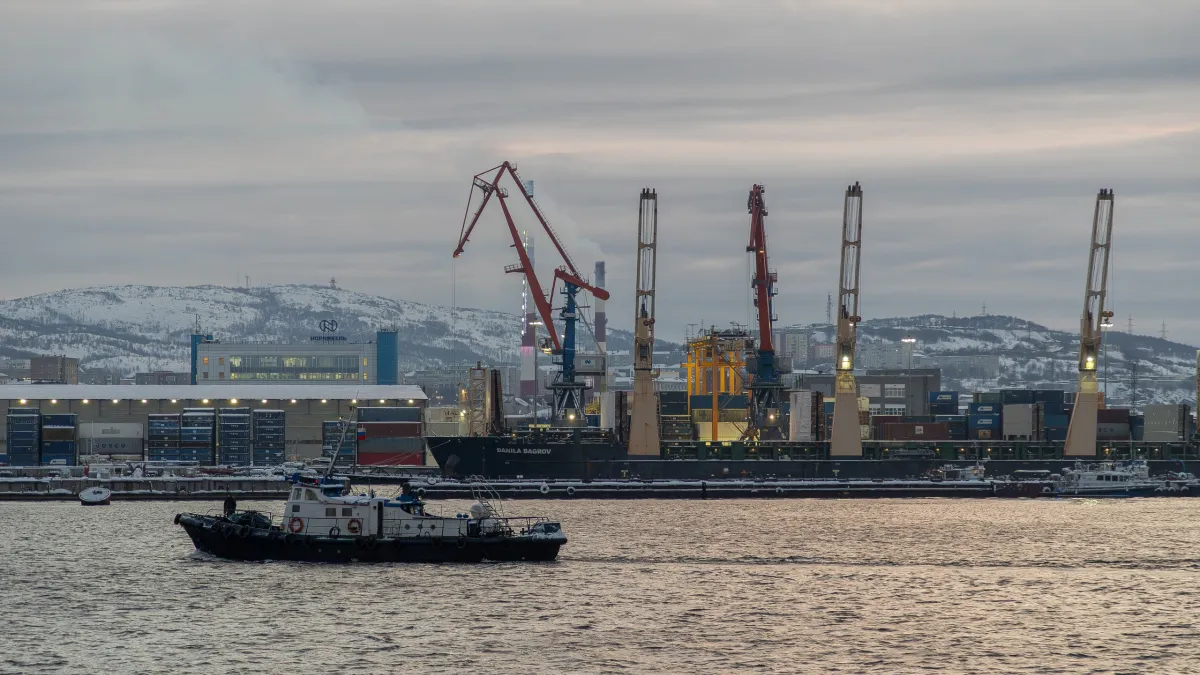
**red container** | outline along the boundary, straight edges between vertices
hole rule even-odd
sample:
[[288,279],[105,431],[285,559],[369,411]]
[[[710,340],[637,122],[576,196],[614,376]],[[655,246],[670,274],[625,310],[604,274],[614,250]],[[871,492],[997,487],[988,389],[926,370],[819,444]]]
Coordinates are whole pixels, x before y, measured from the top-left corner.
[[372,453],[362,452],[357,453],[357,464],[363,466],[420,466],[424,464],[424,451],[404,451],[402,452],[376,452]]
[[367,440],[421,437],[421,422],[357,422],[357,440]]
[[1130,411],[1128,408],[1102,408],[1098,410],[1097,422],[1114,424],[1129,423]]
[[949,438],[949,428],[947,423],[914,423],[894,422],[885,424],[883,440],[945,440]]
[[876,439],[880,439],[884,438],[885,428],[887,424],[896,423],[901,423],[903,419],[902,416],[894,415],[876,415],[871,418],[872,432],[872,437]]

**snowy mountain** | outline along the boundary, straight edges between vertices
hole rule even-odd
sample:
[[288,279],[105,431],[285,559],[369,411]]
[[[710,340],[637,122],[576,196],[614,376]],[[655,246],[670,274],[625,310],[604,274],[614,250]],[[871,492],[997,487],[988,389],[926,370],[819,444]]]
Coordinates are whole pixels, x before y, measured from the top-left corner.
[[[916,338],[913,366],[937,366],[943,368],[942,385],[945,390],[973,391],[1027,387],[1075,389],[1077,385],[1079,334],[1055,330],[1016,317],[992,315],[953,318],[939,315],[865,320],[859,327],[859,352],[869,343],[898,343],[905,338]],[[1196,393],[1196,347],[1154,337],[1110,330],[1106,332],[1098,375],[1102,386],[1107,372],[1107,399],[1114,405],[1187,402],[1194,404]],[[827,339],[834,333],[829,325],[811,325],[815,337]],[[996,376],[981,376],[970,371],[987,370],[987,360],[999,360]],[[1136,396],[1130,396],[1136,382]]]
[[[517,361],[520,341],[520,320],[516,315],[478,309],[448,308],[369,295],[325,286],[275,285],[245,289],[214,286],[175,287],[113,286],[72,289],[0,302],[0,357],[26,357],[39,354],[63,354],[79,358],[83,368],[129,374],[138,370],[188,370],[189,337],[197,328],[222,340],[232,342],[308,342],[324,319],[337,320],[339,333],[353,340],[372,340],[377,329],[392,328],[398,330],[404,368],[421,368],[480,360],[494,364]],[[628,332],[609,330],[610,349],[628,348],[631,338]]]
[[[338,321],[339,333],[353,340],[369,340],[380,327],[398,330],[404,368],[426,368],[483,361],[493,364],[517,362],[520,320],[516,315],[479,309],[449,308],[374,296],[325,286],[273,285],[246,289],[215,286],[174,287],[114,286],[72,289],[0,302],[0,357],[23,358],[38,354],[63,354],[79,358],[84,369],[130,374],[138,370],[187,370],[189,335],[198,327],[224,341],[307,342],[325,318]],[[869,320],[859,326],[860,355],[874,347],[893,348],[906,336],[917,339],[911,365],[943,368],[943,388],[970,391],[1029,386],[1075,389],[1079,336],[1008,316],[951,317],[927,315]],[[1194,401],[1196,347],[1152,337],[1110,330],[1106,337],[1100,375],[1108,374],[1108,399],[1115,404],[1128,403],[1136,369],[1136,403]],[[631,348],[631,333],[609,328],[608,347],[615,352]],[[803,326],[815,343],[832,337],[831,325]],[[664,364],[682,359],[679,346],[659,338],[659,350],[668,349]]]

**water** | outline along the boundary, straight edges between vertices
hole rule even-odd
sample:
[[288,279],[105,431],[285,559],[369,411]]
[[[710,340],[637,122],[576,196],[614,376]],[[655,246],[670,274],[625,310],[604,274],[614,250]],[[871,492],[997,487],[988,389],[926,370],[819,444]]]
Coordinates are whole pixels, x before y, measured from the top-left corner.
[[[114,503],[111,507],[85,508],[73,503],[0,504],[0,672],[176,672],[403,672],[547,673],[562,672],[753,672],[890,673],[929,670],[969,673],[1200,672],[1195,649],[1200,634],[1200,499],[1100,500],[653,501],[511,503],[510,512],[555,514],[572,540],[557,562],[468,565],[329,565],[226,562],[199,554],[171,519],[178,510],[215,511],[218,503]],[[465,510],[465,502],[434,504],[442,513]],[[279,509],[278,502],[242,506]]]

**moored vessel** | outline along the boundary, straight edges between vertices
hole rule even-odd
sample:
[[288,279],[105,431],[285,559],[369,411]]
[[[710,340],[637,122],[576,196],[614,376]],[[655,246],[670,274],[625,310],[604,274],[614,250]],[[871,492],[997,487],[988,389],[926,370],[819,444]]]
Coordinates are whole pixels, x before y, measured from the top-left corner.
[[111,499],[112,493],[108,488],[97,486],[83,490],[79,494],[79,498],[82,505],[87,506],[109,505]]

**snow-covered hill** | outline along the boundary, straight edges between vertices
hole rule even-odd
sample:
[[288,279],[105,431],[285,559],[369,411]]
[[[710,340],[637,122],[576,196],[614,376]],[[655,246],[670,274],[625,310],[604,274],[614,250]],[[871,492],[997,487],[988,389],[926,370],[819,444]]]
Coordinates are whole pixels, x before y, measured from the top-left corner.
[[[398,329],[405,368],[422,368],[484,360],[489,363],[516,362],[521,321],[516,315],[486,310],[442,307],[380,297],[325,286],[275,285],[247,289],[215,286],[174,287],[112,286],[66,290],[0,302],[0,357],[26,357],[37,354],[63,354],[78,357],[85,368],[129,374],[150,369],[187,370],[189,335],[198,327],[224,341],[307,342],[324,319],[334,319],[347,338],[367,340],[380,328]],[[913,365],[935,364],[946,357],[998,356],[998,375],[993,377],[963,377],[944,367],[943,388],[970,391],[1030,385],[1074,389],[1079,336],[1008,316],[947,317],[924,316],[867,320],[859,327],[860,343],[897,342],[908,336],[917,340]],[[1128,402],[1135,367],[1138,403],[1194,401],[1196,348],[1175,342],[1113,330],[1107,333],[1105,360],[1109,398],[1115,403]],[[630,349],[631,333],[609,328],[608,343],[612,351]],[[807,326],[815,342],[828,340],[832,332],[828,325]],[[660,347],[670,347],[672,362],[683,356],[660,335]]]
[[[494,363],[516,361],[519,343],[520,319],[515,315],[479,309],[455,309],[391,299],[323,286],[275,285],[247,289],[215,286],[176,287],[114,286],[66,290],[0,302],[0,357],[27,357],[34,354],[63,354],[78,357],[85,368],[129,373],[145,369],[187,370],[189,336],[197,327],[225,341],[282,342],[306,342],[311,335],[318,334],[320,321],[331,318],[338,322],[338,333],[352,340],[370,340],[379,328],[395,328],[398,332],[406,367],[427,367],[482,359]],[[609,343],[618,349],[629,337],[620,331],[610,331]]]

